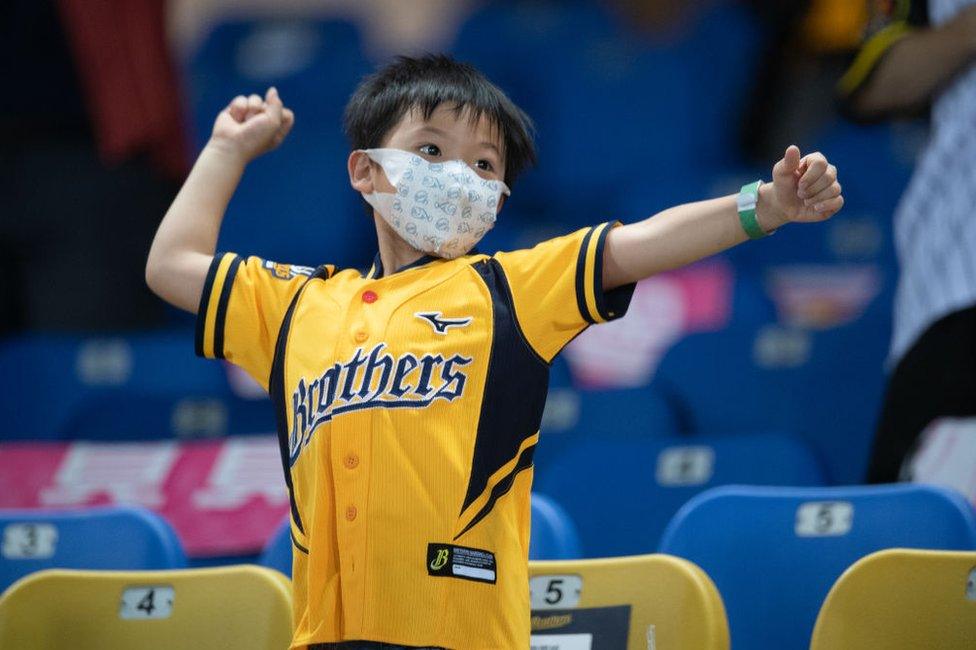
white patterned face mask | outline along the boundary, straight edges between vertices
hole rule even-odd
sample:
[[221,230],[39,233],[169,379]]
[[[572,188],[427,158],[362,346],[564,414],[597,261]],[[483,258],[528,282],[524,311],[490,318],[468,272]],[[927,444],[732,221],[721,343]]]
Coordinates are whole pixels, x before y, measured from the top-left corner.
[[382,167],[396,193],[373,192],[362,196],[406,242],[418,250],[447,259],[452,259],[466,254],[494,226],[501,194],[511,195],[508,187],[502,181],[482,179],[470,166],[460,160],[432,163],[419,156],[403,150],[386,148],[363,150],[367,155]]

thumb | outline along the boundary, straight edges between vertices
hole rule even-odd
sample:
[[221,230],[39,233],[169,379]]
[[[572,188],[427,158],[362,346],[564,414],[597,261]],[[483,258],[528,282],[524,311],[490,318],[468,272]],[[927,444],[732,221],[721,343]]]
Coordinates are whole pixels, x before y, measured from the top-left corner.
[[773,176],[775,181],[777,178],[784,179],[790,179],[800,167],[800,151],[797,146],[792,145],[787,148],[783,158],[773,167]]
[[787,149],[783,158],[784,166],[784,172],[790,174],[791,174],[799,168],[801,159],[799,148],[795,145],[790,145]]

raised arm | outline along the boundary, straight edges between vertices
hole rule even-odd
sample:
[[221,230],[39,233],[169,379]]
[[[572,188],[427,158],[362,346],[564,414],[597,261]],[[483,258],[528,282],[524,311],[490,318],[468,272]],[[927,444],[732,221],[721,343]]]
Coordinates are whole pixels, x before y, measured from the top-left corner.
[[[735,194],[721,198],[678,206],[664,211],[646,220],[616,228],[608,233],[604,253],[603,286],[607,290],[686,265],[742,243],[748,238],[740,222]],[[812,222],[828,219],[844,205],[836,168],[819,152],[802,158],[797,147],[791,146],[773,169],[773,182],[760,185],[756,213],[760,226],[768,233],[791,221]]]
[[146,266],[146,282],[152,291],[170,304],[196,314],[208,270],[213,257],[223,216],[248,162],[279,145],[287,135],[294,121],[293,113],[284,107],[274,88],[268,90],[264,99],[257,95],[236,97],[217,117],[211,139],[202,151],[186,181],[164,217],[153,240]]
[[917,24],[926,17],[917,17],[914,24],[908,19],[894,22],[867,41],[851,68],[840,82],[839,89],[847,111],[854,117],[867,120],[894,114],[909,114],[917,112],[931,101],[935,94],[976,59],[976,6],[971,6],[940,27],[924,27]]

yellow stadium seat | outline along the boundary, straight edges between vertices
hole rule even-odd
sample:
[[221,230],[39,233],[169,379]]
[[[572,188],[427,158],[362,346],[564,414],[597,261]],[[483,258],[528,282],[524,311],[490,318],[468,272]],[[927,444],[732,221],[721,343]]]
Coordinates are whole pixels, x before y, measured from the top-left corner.
[[672,650],[729,650],[729,633],[723,602],[711,579],[695,564],[673,556],[656,554],[604,559],[530,562],[533,648],[552,647],[568,650],[595,647],[625,647],[629,650],[645,650],[656,648]]
[[103,650],[216,649],[281,650],[288,647],[292,632],[291,591],[288,580],[278,572],[261,567],[243,566],[163,571],[94,571],[48,570],[32,574],[16,582],[0,597],[0,648],[24,650]]
[[922,648],[945,650],[973,650],[976,646],[976,552],[962,552],[889,549],[866,556],[847,569],[835,583],[822,606],[814,629],[811,650],[861,650],[867,648],[883,650],[916,650]]

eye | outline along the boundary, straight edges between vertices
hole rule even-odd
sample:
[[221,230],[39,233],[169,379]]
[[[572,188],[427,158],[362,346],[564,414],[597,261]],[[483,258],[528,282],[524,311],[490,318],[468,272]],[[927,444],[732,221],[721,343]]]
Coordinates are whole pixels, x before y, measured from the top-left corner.
[[441,151],[436,145],[432,144],[423,144],[418,149],[422,154],[433,157],[441,156]]
[[476,168],[481,170],[490,172],[494,171],[494,167],[490,161],[483,159],[476,161],[475,166]]

